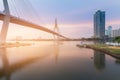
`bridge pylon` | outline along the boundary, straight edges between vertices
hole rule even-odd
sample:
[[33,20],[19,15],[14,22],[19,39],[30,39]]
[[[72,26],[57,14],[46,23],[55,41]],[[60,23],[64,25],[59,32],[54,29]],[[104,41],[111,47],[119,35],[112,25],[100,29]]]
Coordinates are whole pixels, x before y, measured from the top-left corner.
[[7,34],[10,20],[10,12],[8,2],[7,0],[3,0],[4,10],[5,17],[4,18],[2,27],[0,35],[0,43],[5,43],[6,41]]
[[[55,20],[54,32],[61,33],[59,31],[57,19],[56,17]],[[60,38],[59,36],[54,35],[54,41],[58,43]]]

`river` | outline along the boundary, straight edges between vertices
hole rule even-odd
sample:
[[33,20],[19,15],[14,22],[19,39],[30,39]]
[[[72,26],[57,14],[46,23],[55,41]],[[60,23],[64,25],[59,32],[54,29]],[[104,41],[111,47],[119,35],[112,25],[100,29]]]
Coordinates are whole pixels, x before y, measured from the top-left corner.
[[120,80],[120,60],[118,60],[110,56],[105,54],[98,51],[95,51],[91,49],[81,48],[76,47],[76,44],[78,44],[81,42],[73,42],[75,41],[67,42],[61,42],[60,45],[57,45],[52,42],[48,41],[50,42],[33,42],[31,46],[18,47],[10,48],[4,48],[0,49],[0,80]]

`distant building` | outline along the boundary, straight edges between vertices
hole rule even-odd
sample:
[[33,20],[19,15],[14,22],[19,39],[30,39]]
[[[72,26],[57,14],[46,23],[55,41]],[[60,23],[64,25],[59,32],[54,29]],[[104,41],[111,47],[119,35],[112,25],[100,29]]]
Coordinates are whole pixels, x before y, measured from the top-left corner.
[[108,26],[107,30],[105,30],[105,35],[109,37],[109,38],[112,37],[112,26]]
[[105,11],[102,11],[98,10],[94,15],[94,37],[97,38],[104,38],[105,36]]
[[105,36],[108,36],[108,30],[105,30]]
[[112,26],[108,26],[108,37],[111,37],[112,33]]
[[120,29],[115,29],[117,30],[112,30],[111,37],[114,37],[112,38],[120,36]]

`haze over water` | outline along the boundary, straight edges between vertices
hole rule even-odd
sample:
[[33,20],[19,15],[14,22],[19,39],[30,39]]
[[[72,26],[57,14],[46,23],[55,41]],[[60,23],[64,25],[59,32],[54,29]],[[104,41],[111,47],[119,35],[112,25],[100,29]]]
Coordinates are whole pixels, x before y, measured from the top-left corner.
[[22,47],[6,48],[0,49],[0,80],[119,80],[120,78],[119,73],[120,75],[120,64],[118,60],[116,59],[103,53],[98,52],[91,49],[81,48],[76,47],[76,44],[80,43],[78,42],[63,42],[59,45],[57,45],[52,42],[33,42],[35,43],[31,46]]

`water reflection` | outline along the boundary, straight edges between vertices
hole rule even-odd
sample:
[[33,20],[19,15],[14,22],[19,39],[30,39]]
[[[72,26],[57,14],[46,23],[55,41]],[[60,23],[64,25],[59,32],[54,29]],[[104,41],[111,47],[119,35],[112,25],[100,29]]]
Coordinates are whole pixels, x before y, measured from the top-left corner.
[[6,76],[5,77],[6,80],[10,80],[10,76],[11,76],[10,72],[10,68],[8,59],[6,54],[6,50],[7,49],[3,48],[1,49],[0,50],[0,51],[2,59],[3,65],[3,69],[0,69],[0,77]]
[[27,59],[21,61],[13,64],[10,64],[7,56],[7,52],[6,48],[2,48],[1,50],[0,48],[0,52],[3,66],[4,67],[0,68],[0,80],[3,78],[6,80],[11,80],[12,73],[13,73],[21,69],[30,64],[35,62],[36,61],[41,60],[45,58],[51,54],[47,54],[43,56],[34,57]]
[[[61,45],[62,44],[55,43],[54,46],[52,41],[51,43],[45,42],[47,43],[42,42],[38,43],[39,42],[35,43],[38,45],[29,47],[14,48],[4,49],[0,49],[0,55],[1,53],[0,59],[2,59],[3,66],[0,69],[0,80],[2,79],[3,80],[119,80],[120,78],[119,74],[120,72],[120,65],[115,64],[114,61],[117,60],[108,55],[106,55],[98,51],[94,51],[90,49],[82,48],[76,48],[75,45],[77,43],[69,42],[65,42],[65,43]],[[92,58],[95,60],[90,60],[90,57],[93,56]],[[19,55],[17,52],[16,54],[16,50],[18,52],[19,50]],[[13,61],[14,59],[17,61]],[[118,59],[117,62],[119,62]],[[15,59],[16,58],[17,58],[19,59]],[[94,53],[94,57],[93,55]]]
[[115,63],[120,65],[120,59],[116,59]]
[[105,68],[105,54],[98,51],[94,51],[94,63],[95,67],[99,70],[101,70]]
[[59,53],[59,49],[60,43],[58,41],[57,43],[55,42],[53,46],[53,50],[55,50],[53,52],[55,56],[55,62],[57,65],[58,61]]

